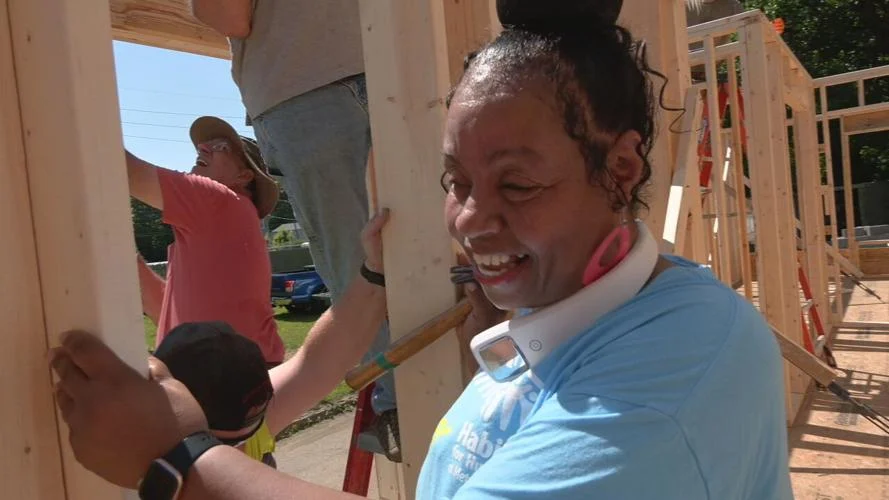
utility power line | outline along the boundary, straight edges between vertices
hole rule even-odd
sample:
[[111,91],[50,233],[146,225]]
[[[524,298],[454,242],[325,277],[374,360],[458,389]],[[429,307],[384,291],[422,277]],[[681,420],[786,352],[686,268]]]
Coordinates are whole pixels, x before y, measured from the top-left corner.
[[127,87],[119,87],[120,90],[138,92],[151,93],[165,95],[175,95],[187,97],[210,99],[234,102],[241,102],[241,100],[235,98],[216,96],[194,94],[160,90],[142,89]]
[[186,116],[193,117],[203,115],[208,115],[237,120],[244,120],[246,116],[216,115],[209,113],[191,113],[179,112],[165,111],[147,110],[132,108],[127,108],[121,107],[120,110],[123,111],[157,114]]

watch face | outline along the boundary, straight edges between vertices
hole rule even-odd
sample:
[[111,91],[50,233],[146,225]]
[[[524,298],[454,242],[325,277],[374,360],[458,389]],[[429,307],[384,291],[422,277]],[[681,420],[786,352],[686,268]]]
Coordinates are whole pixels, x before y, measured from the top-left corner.
[[163,459],[158,459],[153,462],[139,485],[139,496],[141,500],[174,500],[178,497],[182,484],[182,476],[178,471]]

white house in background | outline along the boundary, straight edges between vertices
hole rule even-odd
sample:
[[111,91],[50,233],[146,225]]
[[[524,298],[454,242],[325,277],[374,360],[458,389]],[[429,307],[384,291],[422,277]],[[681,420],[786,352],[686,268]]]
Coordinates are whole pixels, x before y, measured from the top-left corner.
[[274,241],[279,234],[283,232],[287,232],[291,233],[292,241],[304,241],[308,239],[304,231],[298,223],[294,222],[292,223],[288,223],[278,226],[273,230],[271,232],[269,236],[269,241]]

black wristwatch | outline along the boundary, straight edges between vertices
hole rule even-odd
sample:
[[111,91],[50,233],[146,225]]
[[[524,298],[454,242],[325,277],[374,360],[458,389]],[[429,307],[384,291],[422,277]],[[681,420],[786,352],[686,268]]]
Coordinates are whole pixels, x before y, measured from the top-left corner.
[[180,494],[186,477],[190,468],[201,455],[212,447],[223,444],[217,439],[206,431],[200,431],[187,437],[174,448],[164,456],[153,461],[145,475],[140,481],[138,487],[139,499],[144,500],[176,500]]
[[370,270],[366,265],[366,263],[363,263],[360,269],[360,273],[364,279],[370,283],[381,287],[385,287],[385,278],[383,274]]

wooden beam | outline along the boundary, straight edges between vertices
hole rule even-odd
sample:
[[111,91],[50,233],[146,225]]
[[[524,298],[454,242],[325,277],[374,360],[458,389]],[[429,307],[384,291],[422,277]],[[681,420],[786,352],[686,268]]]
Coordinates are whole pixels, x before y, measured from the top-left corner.
[[0,405],[0,441],[3,445],[0,466],[3,476],[4,497],[12,499],[61,499],[65,497],[65,488],[51,387],[52,383],[45,359],[47,343],[40,289],[40,276],[38,270],[18,97],[7,6],[7,0],[0,0],[0,236],[0,327],[0,362],[4,375],[0,380],[4,403]]
[[837,251],[832,246],[828,245],[825,249],[828,255],[835,261],[842,271],[859,279],[865,278],[865,274],[862,269],[861,269],[846,258],[842,253],[848,250]]
[[[624,0],[619,20],[620,24],[628,28],[636,38],[646,40],[650,67],[665,75],[668,79],[664,94],[664,101],[667,106],[678,108],[684,104],[686,90],[691,85],[690,70],[688,63],[688,50],[685,5],[684,0]],[[671,126],[677,114],[660,109],[656,127],[660,133],[649,156],[653,166],[649,189],[649,211],[643,216],[652,234],[663,234],[667,207],[681,134],[671,132]],[[657,90],[664,83],[655,78],[653,82]]]
[[877,111],[841,117],[844,124],[845,133],[850,135],[877,132],[889,130],[889,109]]
[[211,28],[205,25],[193,17],[188,6],[188,0],[109,0],[113,37],[117,40],[225,59],[230,59],[230,51],[227,39]]
[[831,110],[826,113],[829,118],[838,118],[848,116],[881,112],[889,110],[889,102],[883,102],[881,103],[869,104],[862,106],[856,106],[845,108]]
[[[125,361],[147,374],[145,346],[135,263],[135,252],[115,84],[109,13],[103,2],[74,2],[70,0],[8,0],[15,66],[15,85],[20,105],[25,158],[45,324],[47,336],[40,340],[50,346],[57,345],[60,332],[76,328],[98,333]],[[125,498],[132,495],[90,473],[78,464],[69,447],[66,427],[53,425],[41,431],[59,436],[67,500],[100,500]],[[33,398],[48,398],[52,387],[34,387]],[[41,414],[38,421],[45,425],[54,416]],[[22,335],[40,335],[39,331],[17,332]],[[24,428],[25,424],[3,422]],[[41,411],[49,410],[43,403]]]
[[[491,32],[491,8],[483,9],[473,2],[443,2],[439,0],[374,0],[360,4],[379,205],[391,209],[391,218],[383,232],[390,328],[393,341],[455,302],[454,288],[449,285],[449,267],[455,262],[452,242],[442,222],[443,191],[439,187],[441,143],[445,112],[443,99],[459,72],[465,52],[478,46],[482,35]],[[403,465],[393,479],[400,485],[381,477],[380,492],[387,498],[414,498],[418,475],[436,425],[464,387],[460,367],[460,352],[455,335],[444,337],[396,369],[395,376],[399,411]]]
[[813,80],[813,84],[817,87],[825,87],[837,85],[885,76],[889,76],[889,65],[870,68],[818,78]]
[[758,24],[762,22],[768,25],[768,21],[763,13],[758,10],[750,10],[745,12],[703,23],[689,27],[687,31],[688,35],[688,43],[701,42],[706,34],[716,38],[737,33],[746,25],[751,24]]

